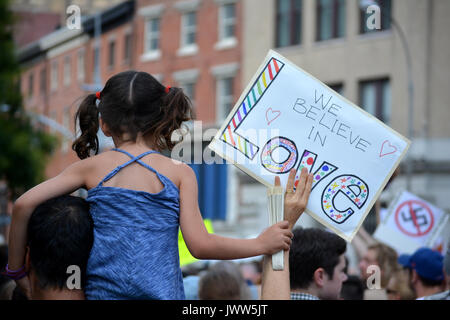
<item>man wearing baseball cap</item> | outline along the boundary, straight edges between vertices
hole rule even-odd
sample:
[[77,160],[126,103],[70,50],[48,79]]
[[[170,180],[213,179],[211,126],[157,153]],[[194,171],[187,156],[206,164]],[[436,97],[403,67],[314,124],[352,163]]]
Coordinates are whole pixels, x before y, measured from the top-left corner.
[[411,270],[411,284],[415,291],[417,298],[421,300],[423,297],[433,295],[443,291],[445,287],[444,283],[443,262],[443,257],[439,252],[431,250],[430,248],[420,248],[412,255],[407,259],[403,255],[403,259],[399,259],[399,263]]
[[445,275],[446,291],[442,292],[429,296],[424,297],[424,300],[450,300],[450,241],[449,241],[444,259],[444,264],[443,262],[444,267],[443,270]]

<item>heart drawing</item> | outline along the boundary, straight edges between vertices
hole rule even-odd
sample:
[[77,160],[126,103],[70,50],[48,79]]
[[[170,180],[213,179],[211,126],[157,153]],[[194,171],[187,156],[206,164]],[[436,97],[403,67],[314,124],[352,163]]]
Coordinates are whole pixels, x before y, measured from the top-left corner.
[[393,154],[397,152],[397,147],[394,146],[390,144],[389,140],[385,140],[382,145],[380,153],[380,158],[385,156],[388,155]]
[[268,108],[266,112],[266,120],[268,125],[269,125],[281,115],[281,111],[276,110],[272,110],[272,108]]

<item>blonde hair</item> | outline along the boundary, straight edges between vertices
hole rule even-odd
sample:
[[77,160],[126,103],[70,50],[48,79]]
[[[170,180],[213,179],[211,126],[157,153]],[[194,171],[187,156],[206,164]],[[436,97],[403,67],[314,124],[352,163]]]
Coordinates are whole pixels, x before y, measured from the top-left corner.
[[381,287],[386,288],[391,277],[396,271],[400,269],[397,260],[397,254],[395,250],[388,246],[379,242],[368,247],[369,250],[374,250],[376,253],[376,260],[380,268],[381,272]]
[[395,271],[393,275],[394,283],[393,288],[395,291],[399,296],[401,300],[413,300],[417,297],[416,296],[414,292],[409,283],[409,281],[410,281],[408,272],[405,270],[400,270],[402,269]]

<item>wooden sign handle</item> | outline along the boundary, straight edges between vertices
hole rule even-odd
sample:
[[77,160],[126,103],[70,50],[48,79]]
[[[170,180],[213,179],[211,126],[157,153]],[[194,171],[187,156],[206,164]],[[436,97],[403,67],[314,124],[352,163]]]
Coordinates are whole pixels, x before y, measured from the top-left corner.
[[[283,220],[284,212],[284,189],[281,187],[274,187],[268,189],[268,207],[269,221],[269,225],[273,225]],[[272,266],[273,270],[284,270],[284,255],[283,250],[272,255]]]

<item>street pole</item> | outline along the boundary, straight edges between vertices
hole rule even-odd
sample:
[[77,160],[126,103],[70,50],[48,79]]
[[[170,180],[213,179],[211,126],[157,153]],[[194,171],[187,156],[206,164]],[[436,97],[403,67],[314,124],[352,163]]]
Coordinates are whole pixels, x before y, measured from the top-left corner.
[[[406,58],[407,81],[408,103],[408,139],[412,142],[414,138],[414,90],[412,58],[410,49],[404,32],[401,26],[392,15],[389,16],[392,25],[397,31],[399,35],[401,44]],[[410,156],[406,163],[406,186],[407,190],[411,191],[412,184],[413,166],[413,160]],[[360,0],[359,5],[361,10],[365,12],[369,6],[375,6],[379,7],[378,3],[373,0]],[[379,12],[386,17],[386,14],[380,8]]]

